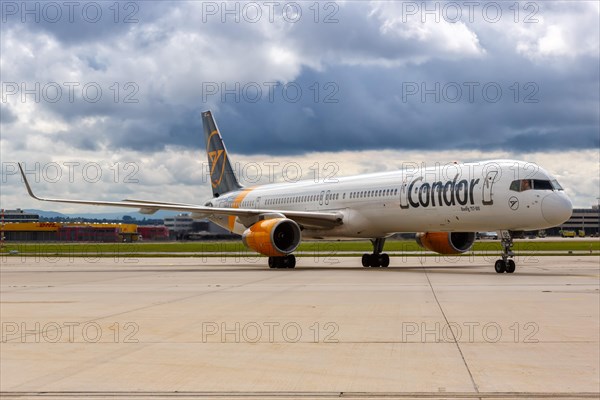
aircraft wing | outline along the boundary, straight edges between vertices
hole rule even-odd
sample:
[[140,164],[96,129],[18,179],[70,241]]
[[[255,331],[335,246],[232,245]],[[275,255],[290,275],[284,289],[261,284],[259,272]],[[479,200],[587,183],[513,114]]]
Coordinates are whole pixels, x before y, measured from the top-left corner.
[[215,215],[219,215],[240,217],[243,223],[248,226],[257,221],[261,215],[270,214],[281,214],[290,219],[305,227],[313,229],[330,229],[343,223],[343,214],[339,212],[288,211],[284,210],[253,209],[235,208],[224,208],[210,207],[190,204],[161,202],[156,201],[138,200],[108,201],[86,200],[79,200],[52,198],[42,198],[35,195],[32,190],[20,164],[19,165],[20,171],[28,192],[30,196],[38,200],[52,202],[101,206],[111,206],[118,207],[137,208],[141,214],[152,214],[159,210],[186,212],[208,216]]

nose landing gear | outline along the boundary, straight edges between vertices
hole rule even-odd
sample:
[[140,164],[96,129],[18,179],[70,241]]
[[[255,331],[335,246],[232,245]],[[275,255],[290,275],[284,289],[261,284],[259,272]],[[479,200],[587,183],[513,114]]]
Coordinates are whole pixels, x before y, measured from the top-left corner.
[[516,270],[516,265],[513,259],[515,253],[512,251],[513,241],[512,237],[509,231],[501,231],[500,233],[502,249],[502,258],[496,261],[494,266],[497,273],[512,273]]
[[389,266],[390,259],[388,254],[382,253],[385,241],[385,238],[376,238],[371,240],[374,249],[372,254],[363,254],[362,259],[362,263],[363,267],[374,267],[372,268],[384,267],[384,268]]

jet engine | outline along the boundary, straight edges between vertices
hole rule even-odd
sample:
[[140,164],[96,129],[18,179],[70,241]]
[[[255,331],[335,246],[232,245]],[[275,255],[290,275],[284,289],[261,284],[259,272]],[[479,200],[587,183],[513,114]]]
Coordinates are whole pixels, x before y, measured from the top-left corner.
[[300,228],[296,222],[287,218],[273,218],[259,221],[254,224],[242,234],[242,240],[245,246],[261,254],[271,257],[279,257],[287,255],[293,252],[299,246],[301,239],[301,232]]
[[416,242],[422,247],[440,254],[459,254],[468,251],[472,246],[475,240],[475,233],[471,232],[424,232],[416,234]]

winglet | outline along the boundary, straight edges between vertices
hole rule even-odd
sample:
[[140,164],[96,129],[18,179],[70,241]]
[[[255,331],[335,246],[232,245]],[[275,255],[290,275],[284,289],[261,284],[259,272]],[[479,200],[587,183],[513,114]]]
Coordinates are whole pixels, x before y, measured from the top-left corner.
[[30,196],[38,200],[43,200],[35,195],[32,190],[29,184],[25,174],[22,167],[20,163],[18,163],[21,175],[26,186],[26,188]]

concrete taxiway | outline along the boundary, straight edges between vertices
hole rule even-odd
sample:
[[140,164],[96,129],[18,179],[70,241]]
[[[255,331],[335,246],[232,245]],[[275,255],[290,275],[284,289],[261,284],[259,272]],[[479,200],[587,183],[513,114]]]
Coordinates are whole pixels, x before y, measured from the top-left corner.
[[190,398],[200,396],[226,398],[329,398],[598,398],[600,394],[600,258],[596,256],[551,257],[539,256],[518,259],[516,274],[495,274],[492,260],[481,257],[454,258],[393,258],[390,269],[363,269],[358,258],[300,258],[295,270],[269,270],[261,260],[206,258],[57,258],[3,257],[0,272],[0,317],[2,325],[0,356],[0,387],[2,398],[79,398],[83,397]]

